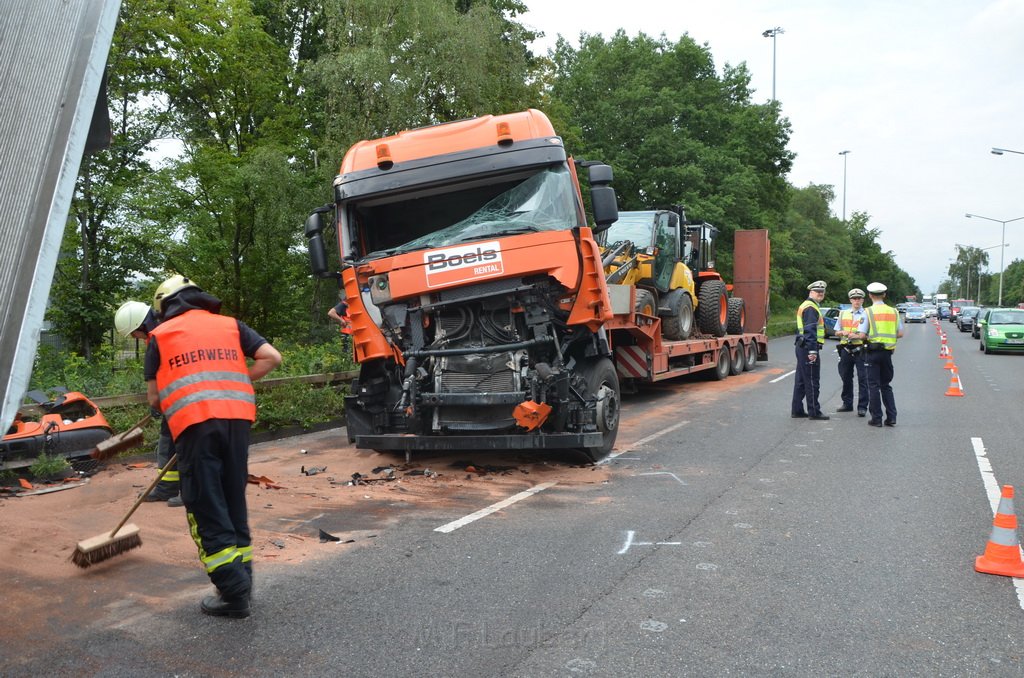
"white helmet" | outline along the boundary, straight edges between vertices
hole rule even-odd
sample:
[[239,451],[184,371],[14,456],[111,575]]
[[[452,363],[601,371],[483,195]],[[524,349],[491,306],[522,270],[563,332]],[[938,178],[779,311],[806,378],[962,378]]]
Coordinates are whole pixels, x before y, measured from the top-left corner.
[[153,306],[159,315],[163,313],[163,302],[167,299],[183,289],[191,287],[199,287],[189,279],[181,275],[176,275],[169,278],[159,285],[155,293]]
[[148,305],[142,302],[134,301],[128,301],[121,305],[115,313],[114,322],[116,331],[123,337],[128,337],[133,332],[140,329],[150,309]]
[[871,282],[867,287],[867,292],[874,294],[883,294],[887,292],[887,288],[884,284],[877,282]]
[[821,280],[817,280],[809,284],[806,288],[810,291],[814,291],[823,292],[827,289],[827,283]]

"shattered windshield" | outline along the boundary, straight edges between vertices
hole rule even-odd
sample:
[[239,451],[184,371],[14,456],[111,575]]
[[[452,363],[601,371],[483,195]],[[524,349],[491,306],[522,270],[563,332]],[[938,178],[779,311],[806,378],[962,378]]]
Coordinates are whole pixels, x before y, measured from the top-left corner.
[[575,192],[568,169],[561,166],[543,170],[493,198],[468,216],[439,230],[431,232],[394,248],[389,252],[395,254],[419,249],[432,248],[496,236],[541,231],[564,230],[575,226],[577,222]]

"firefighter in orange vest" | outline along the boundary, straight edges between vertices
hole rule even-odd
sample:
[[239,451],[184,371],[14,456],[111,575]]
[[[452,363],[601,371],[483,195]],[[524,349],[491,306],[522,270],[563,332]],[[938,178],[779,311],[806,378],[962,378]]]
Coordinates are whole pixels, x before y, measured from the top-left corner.
[[[204,598],[200,608],[205,614],[238,618],[249,616],[252,585],[252,549],[245,496],[250,428],[256,414],[253,383],[281,364],[281,354],[264,338],[240,321],[219,314],[221,301],[206,293],[188,279],[176,274],[160,285],[156,292],[153,306],[162,322],[151,331],[144,366],[149,402],[164,414],[177,450],[181,489],[191,533],[199,548],[199,556],[219,594]],[[254,359],[248,367],[246,357]]]

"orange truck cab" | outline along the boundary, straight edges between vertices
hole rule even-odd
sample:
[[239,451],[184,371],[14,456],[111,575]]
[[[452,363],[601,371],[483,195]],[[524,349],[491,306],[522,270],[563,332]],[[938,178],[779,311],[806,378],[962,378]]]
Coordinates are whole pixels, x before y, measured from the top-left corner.
[[[338,279],[345,292],[359,376],[346,400],[347,435],[358,447],[384,450],[578,448],[596,457],[612,448],[618,428],[619,385],[604,324],[613,316],[599,248],[593,236],[617,220],[617,210],[610,166],[572,161],[544,113],[529,110],[508,115],[487,116],[407,131],[381,139],[356,143],[346,154],[334,184],[334,203],[313,211],[305,225],[312,271],[318,277]],[[587,227],[576,167],[587,167],[595,227]],[[329,266],[325,239],[333,231],[340,255],[339,271]]]

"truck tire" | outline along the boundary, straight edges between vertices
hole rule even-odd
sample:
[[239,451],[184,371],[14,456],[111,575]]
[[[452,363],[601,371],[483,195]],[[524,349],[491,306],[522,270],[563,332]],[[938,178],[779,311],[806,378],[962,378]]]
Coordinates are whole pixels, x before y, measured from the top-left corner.
[[662,331],[665,338],[671,340],[682,340],[689,339],[693,331],[694,315],[692,299],[685,290],[676,289],[664,298],[670,310],[662,318]]
[[611,360],[605,357],[583,362],[579,368],[586,384],[586,391],[583,395],[587,399],[597,399],[597,427],[603,438],[600,446],[586,449],[585,452],[592,460],[596,461],[611,452],[618,433],[620,414],[620,391],[617,373]]
[[730,356],[730,368],[729,372],[730,376],[736,376],[742,373],[745,368],[746,354],[744,346],[742,342],[741,342],[729,350]]
[[728,334],[738,335],[744,333],[745,329],[745,305],[742,298],[729,298],[727,302],[727,330]]
[[702,333],[718,337],[725,336],[728,310],[728,302],[725,283],[720,280],[708,280],[701,285],[698,295],[698,306],[697,310],[698,322]]
[[756,366],[758,358],[758,347],[756,341],[750,341],[746,346],[746,356],[744,368],[745,371],[752,371]]
[[650,316],[657,316],[657,307],[654,295],[651,291],[645,289],[637,288],[635,292],[634,312]]
[[709,378],[713,381],[720,381],[725,379],[730,375],[732,361],[731,356],[731,352],[728,346],[723,346],[720,350],[714,369],[708,371]]

